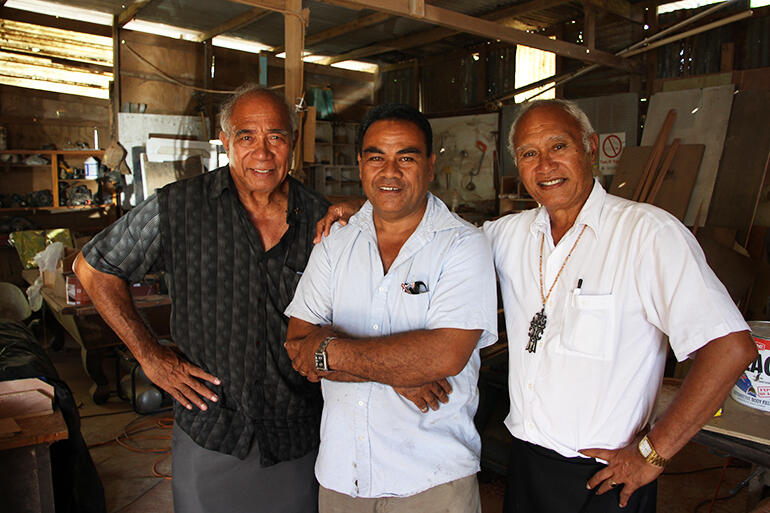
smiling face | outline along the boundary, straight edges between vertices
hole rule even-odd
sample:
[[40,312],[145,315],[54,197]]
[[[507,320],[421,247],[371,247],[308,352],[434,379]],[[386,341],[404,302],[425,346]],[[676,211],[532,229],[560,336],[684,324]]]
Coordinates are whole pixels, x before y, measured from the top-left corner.
[[373,206],[375,220],[396,221],[415,220],[418,224],[426,208],[428,187],[433,179],[433,168],[436,154],[427,155],[425,136],[413,122],[395,119],[384,119],[371,124],[364,135],[361,146],[361,152],[358,157],[360,176],[364,192]]
[[230,133],[220,132],[220,139],[226,149],[232,178],[240,194],[248,194],[263,195],[272,193],[284,180],[290,168],[293,136],[290,132],[290,123],[284,107],[274,98],[266,94],[253,93],[245,96],[239,100],[233,109],[230,119]]
[[593,187],[592,172],[592,164],[595,158],[598,141],[596,134],[592,134],[589,139],[589,152],[585,150],[579,123],[561,107],[550,105],[532,108],[519,120],[513,140],[513,146],[522,183],[536,201],[546,207],[552,219],[556,216],[564,216],[574,222]]

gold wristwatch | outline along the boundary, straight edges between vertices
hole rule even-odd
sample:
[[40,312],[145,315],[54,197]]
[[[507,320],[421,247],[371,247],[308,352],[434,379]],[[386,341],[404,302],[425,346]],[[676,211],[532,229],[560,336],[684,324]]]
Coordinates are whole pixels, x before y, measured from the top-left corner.
[[668,464],[670,460],[664,458],[658,454],[648,437],[646,435],[639,441],[638,448],[639,452],[644,459],[649,463],[658,467],[663,468]]

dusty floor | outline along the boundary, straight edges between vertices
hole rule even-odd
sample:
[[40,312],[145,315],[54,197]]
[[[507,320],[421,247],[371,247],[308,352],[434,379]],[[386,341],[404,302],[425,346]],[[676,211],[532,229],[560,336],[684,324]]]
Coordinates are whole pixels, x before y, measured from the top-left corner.
[[[50,353],[62,378],[66,380],[73,392],[78,403],[82,420],[82,431],[104,485],[108,513],[173,513],[171,481],[163,476],[171,473],[171,455],[165,451],[170,447],[170,412],[149,416],[139,416],[132,411],[129,404],[113,396],[105,405],[95,405],[88,394],[90,383],[82,369],[79,350],[71,340],[62,350]],[[659,483],[658,513],[706,513],[720,478],[725,459],[711,453],[704,447],[691,442],[673,461]],[[483,513],[496,513],[502,511],[503,479],[495,473],[483,472],[479,475]],[[749,466],[733,460],[725,471],[717,496],[722,497],[750,474]],[[747,492],[744,487],[735,497],[715,503],[711,513],[746,513]],[[120,436],[120,444],[114,440]]]

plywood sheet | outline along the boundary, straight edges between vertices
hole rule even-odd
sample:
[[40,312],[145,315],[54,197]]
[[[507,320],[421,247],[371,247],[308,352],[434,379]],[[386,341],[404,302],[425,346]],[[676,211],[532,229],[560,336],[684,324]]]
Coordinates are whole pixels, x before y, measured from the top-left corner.
[[736,228],[746,234],[751,227],[762,186],[764,182],[770,149],[770,131],[766,128],[770,117],[770,91],[756,91],[741,91],[734,96],[732,111],[708,217],[708,225],[713,226]]
[[683,144],[705,144],[705,150],[684,220],[685,225],[693,225],[698,211],[702,204],[702,212],[708,212],[727,130],[733,98],[734,85],[658,93],[652,96],[642,137],[641,146],[653,145],[670,108],[677,112],[677,118],[669,139],[680,138]]
[[[741,405],[728,396],[724,404],[722,416],[711,418],[702,429],[770,446],[770,413],[764,412]],[[659,419],[678,391],[680,384],[677,380],[669,379],[664,379],[658,398],[655,417]]]
[[[686,144],[680,145],[662,184],[656,199],[653,204],[669,212],[682,221],[688,208],[688,203],[705,148],[703,144]],[[626,147],[621,157],[616,174],[611,185],[609,192],[614,195],[630,199],[639,182],[646,163],[652,150],[651,146]],[[670,149],[670,145],[665,148],[663,156],[667,155]]]
[[634,92],[579,99],[573,100],[587,115],[596,133],[608,133],[625,132],[626,144],[636,145],[638,140],[638,116],[639,94]]

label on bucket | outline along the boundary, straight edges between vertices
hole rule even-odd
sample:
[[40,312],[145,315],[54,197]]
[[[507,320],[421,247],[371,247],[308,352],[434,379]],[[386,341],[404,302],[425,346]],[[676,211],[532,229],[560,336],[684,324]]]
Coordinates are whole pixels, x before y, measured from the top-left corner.
[[[737,402],[750,407],[766,411],[770,411],[770,343],[767,339],[754,336],[753,338],[757,346],[759,354],[757,358],[742,375],[731,391],[731,395]],[[755,330],[754,325],[751,330]]]

